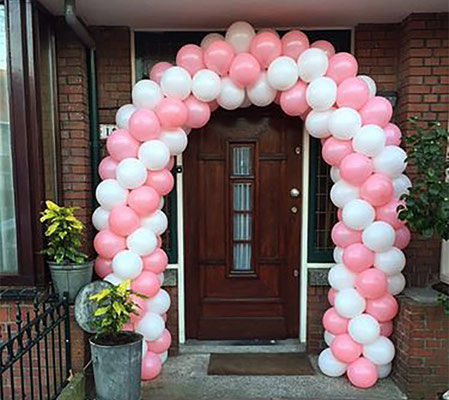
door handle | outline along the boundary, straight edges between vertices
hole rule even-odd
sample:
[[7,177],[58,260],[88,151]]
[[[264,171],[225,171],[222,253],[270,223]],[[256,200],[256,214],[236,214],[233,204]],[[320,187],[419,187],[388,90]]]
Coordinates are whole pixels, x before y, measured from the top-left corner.
[[298,198],[300,196],[300,192],[297,188],[293,187],[295,188],[291,188],[290,192],[290,196],[293,198]]

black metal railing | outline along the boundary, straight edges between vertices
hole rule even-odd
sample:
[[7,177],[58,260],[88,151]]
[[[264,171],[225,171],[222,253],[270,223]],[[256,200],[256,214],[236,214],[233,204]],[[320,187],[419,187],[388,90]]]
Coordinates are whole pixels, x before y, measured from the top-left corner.
[[15,323],[8,324],[6,334],[6,340],[0,343],[0,400],[27,400],[31,399],[48,400],[56,399],[70,378],[71,372],[70,331],[70,320],[69,305],[67,297],[60,299],[49,293],[40,301],[37,297],[28,311],[23,310],[28,306],[17,303],[16,308]]

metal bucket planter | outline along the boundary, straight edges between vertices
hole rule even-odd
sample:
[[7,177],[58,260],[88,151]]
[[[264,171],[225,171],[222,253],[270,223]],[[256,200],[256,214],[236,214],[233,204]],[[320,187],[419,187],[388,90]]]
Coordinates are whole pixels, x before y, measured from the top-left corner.
[[141,400],[141,391],[140,386],[141,376],[142,344],[143,336],[134,332],[127,332],[132,342],[120,345],[107,345],[95,343],[95,339],[90,339],[90,343],[96,391],[96,400]]
[[61,297],[65,291],[69,293],[69,301],[73,302],[80,289],[87,284],[91,282],[92,278],[94,261],[90,261],[82,264],[59,264],[51,262],[48,262],[54,287],[58,295]]

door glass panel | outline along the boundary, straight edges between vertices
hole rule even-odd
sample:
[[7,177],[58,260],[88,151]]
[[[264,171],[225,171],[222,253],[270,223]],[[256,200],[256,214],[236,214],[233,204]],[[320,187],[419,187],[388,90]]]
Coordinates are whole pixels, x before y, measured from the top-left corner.
[[240,176],[247,176],[251,175],[252,169],[252,151],[251,147],[233,147],[233,175]]
[[234,211],[251,211],[251,183],[235,183],[234,186]]
[[242,241],[251,240],[251,214],[234,214],[234,240],[238,241]]
[[251,243],[238,243],[234,245],[234,252],[233,269],[239,271],[247,271],[251,270]]

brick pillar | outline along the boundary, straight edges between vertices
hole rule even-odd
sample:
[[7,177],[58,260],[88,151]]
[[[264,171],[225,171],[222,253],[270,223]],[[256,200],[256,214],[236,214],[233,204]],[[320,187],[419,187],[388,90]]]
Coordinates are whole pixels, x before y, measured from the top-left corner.
[[327,299],[327,295],[329,288],[328,286],[313,286],[309,285],[307,289],[307,344],[307,352],[313,354],[317,354],[326,347],[324,340],[324,328],[322,325],[322,318],[324,313],[330,306]]

